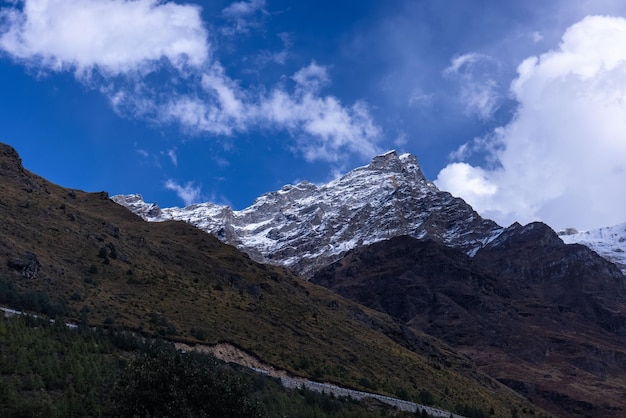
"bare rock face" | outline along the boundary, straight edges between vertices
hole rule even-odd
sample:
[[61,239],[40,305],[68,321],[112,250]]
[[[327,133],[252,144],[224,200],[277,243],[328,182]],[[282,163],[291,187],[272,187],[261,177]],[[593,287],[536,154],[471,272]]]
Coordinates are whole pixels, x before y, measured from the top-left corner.
[[0,175],[12,180],[20,180],[23,184],[23,190],[28,193],[37,192],[42,192],[47,193],[45,184],[32,177],[27,170],[25,170],[22,164],[22,160],[17,151],[12,147],[4,143],[0,143]]
[[143,197],[138,194],[132,194],[130,195],[122,195],[114,196],[112,199],[118,203],[126,207],[138,215],[145,219],[159,219],[163,213],[157,203],[148,204],[143,201]]
[[22,277],[30,279],[36,278],[41,268],[41,265],[35,253],[27,252],[23,256],[19,257],[14,257],[8,260],[8,266],[10,269],[18,271]]
[[508,228],[497,238],[478,251],[473,261],[475,266],[487,270],[503,280],[513,282],[522,290],[532,293],[544,301],[581,315],[607,331],[626,337],[626,279],[618,267],[584,245],[576,244],[565,245],[551,228],[542,223],[535,222],[524,226],[516,224]]
[[159,221],[171,219],[186,221],[215,235],[223,241],[236,246],[256,260],[285,266],[308,277],[317,269],[336,260],[345,252],[357,246],[370,244],[396,236],[407,235],[423,239],[428,238],[466,252],[475,252],[503,229],[495,223],[482,218],[464,201],[441,191],[424,177],[416,158],[409,154],[398,155],[394,150],[374,158],[370,164],[356,169],[329,183],[319,186],[306,182],[287,186],[259,197],[252,206],[240,211],[234,211],[228,207],[207,203],[178,208],[156,209],[154,205],[144,203],[140,196],[116,196],[112,199],[150,221]]

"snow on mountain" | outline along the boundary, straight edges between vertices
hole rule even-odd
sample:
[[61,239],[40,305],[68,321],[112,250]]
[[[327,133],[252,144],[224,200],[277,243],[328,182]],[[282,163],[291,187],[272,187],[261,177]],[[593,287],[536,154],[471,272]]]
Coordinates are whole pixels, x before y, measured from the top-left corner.
[[148,221],[183,220],[213,234],[223,241],[236,246],[258,261],[283,265],[306,275],[315,269],[338,259],[340,255],[356,246],[370,244],[399,235],[408,235],[418,238],[429,238],[463,250],[471,254],[498,234],[503,229],[492,221],[483,219],[464,201],[440,190],[424,177],[415,156],[408,154],[398,155],[394,150],[374,158],[369,165],[357,168],[343,176],[326,184],[318,186],[308,182],[284,186],[279,190],[262,195],[249,208],[234,212],[230,207],[204,203],[181,208],[160,208],[155,204],[145,203],[140,195],[114,196],[113,200],[127,207]]
[[618,225],[587,231],[579,232],[573,229],[567,229],[559,232],[560,238],[567,244],[571,244],[575,243],[582,244],[590,248],[603,257],[614,263],[626,274],[626,222]]

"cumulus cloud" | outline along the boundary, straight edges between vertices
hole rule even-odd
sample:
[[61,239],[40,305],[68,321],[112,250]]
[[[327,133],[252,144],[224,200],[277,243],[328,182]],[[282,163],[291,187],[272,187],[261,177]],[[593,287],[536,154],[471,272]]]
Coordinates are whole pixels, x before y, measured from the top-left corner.
[[443,71],[443,75],[447,78],[458,82],[459,86],[459,98],[465,109],[468,114],[476,115],[483,119],[490,119],[499,106],[500,98],[498,76],[500,69],[496,60],[484,54],[470,53],[453,58],[450,65]]
[[626,195],[623,191],[626,183],[626,50],[622,47],[626,42],[626,19],[613,17],[589,16],[567,29],[558,48],[537,57],[530,57],[519,65],[517,78],[511,83],[511,92],[519,106],[510,124],[496,130],[483,140],[493,163],[488,167],[477,167],[461,162],[450,164],[440,172],[436,182],[439,187],[464,198],[484,215],[506,225],[514,221],[526,222],[537,219],[545,221],[556,229],[570,226],[585,229],[617,224],[626,220]]
[[[39,70],[73,72],[77,79],[107,96],[113,109],[121,116],[148,120],[156,124],[177,124],[189,133],[226,137],[256,129],[286,129],[294,139],[293,149],[309,160],[339,161],[348,154],[355,154],[369,158],[378,151],[376,144],[380,136],[379,128],[375,125],[364,101],[345,106],[337,97],[322,94],[322,89],[331,83],[327,68],[314,62],[297,71],[288,81],[274,86],[242,86],[228,75],[219,61],[212,56],[208,32],[202,21],[200,7],[157,0],[18,0],[0,8],[0,50],[17,62]],[[234,25],[236,32],[244,32],[251,26],[255,16],[265,13],[265,0],[236,1],[222,11],[222,16]],[[283,34],[285,47],[291,43],[288,34]]]
[[202,24],[199,7],[162,2],[155,0],[25,0],[21,8],[0,8],[0,48],[16,60],[55,71],[72,70],[82,75],[95,69],[112,75],[149,68],[151,63],[165,58],[178,67],[188,64],[199,66],[206,60],[210,49],[207,40],[207,33]]
[[196,203],[201,199],[201,187],[194,186],[194,182],[188,182],[184,185],[181,185],[175,181],[169,178],[164,185],[166,189],[174,191],[178,196],[183,201],[186,206]]

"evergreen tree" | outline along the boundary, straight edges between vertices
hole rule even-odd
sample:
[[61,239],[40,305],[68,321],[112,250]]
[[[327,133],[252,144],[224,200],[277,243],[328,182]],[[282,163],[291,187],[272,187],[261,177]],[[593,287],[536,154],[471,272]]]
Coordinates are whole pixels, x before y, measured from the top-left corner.
[[249,395],[251,391],[251,387],[219,365],[213,356],[177,352],[173,347],[161,344],[150,347],[147,352],[137,357],[126,369],[116,385],[113,396],[117,407],[117,413],[122,416],[152,417],[157,416],[180,417],[213,417],[252,418],[261,416],[259,407]]

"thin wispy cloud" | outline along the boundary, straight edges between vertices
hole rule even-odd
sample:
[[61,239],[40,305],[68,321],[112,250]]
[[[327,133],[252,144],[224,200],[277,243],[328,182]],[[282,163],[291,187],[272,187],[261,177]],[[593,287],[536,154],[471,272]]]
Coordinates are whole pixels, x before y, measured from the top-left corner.
[[450,65],[443,71],[443,75],[447,78],[458,82],[459,86],[459,98],[467,113],[476,115],[483,119],[490,119],[499,106],[500,100],[500,86],[498,80],[499,66],[497,61],[491,57],[483,54],[473,53],[469,53],[453,58]]
[[172,179],[168,179],[163,186],[168,190],[174,191],[180,199],[184,202],[185,206],[200,202],[201,198],[201,186],[195,186],[193,182],[188,182],[182,185]]
[[435,95],[431,93],[426,93],[420,88],[416,88],[410,95],[408,101],[408,105],[411,107],[427,106],[431,104]]
[[525,60],[518,66],[518,75],[511,85],[511,93],[518,103],[516,114],[509,124],[498,129],[484,139],[496,164],[491,167],[480,167],[461,162],[450,164],[440,172],[436,182],[438,186],[464,198],[483,214],[505,224],[515,221],[525,222],[540,218],[556,227],[572,226],[583,229],[623,222],[626,196],[622,191],[626,182],[626,50],[614,46],[626,44],[626,20],[622,18],[594,16],[586,18],[567,29],[558,49]]
[[144,158],[147,158],[151,155],[145,150],[141,149],[137,149],[135,150],[137,154]]
[[222,33],[229,35],[234,35],[238,33],[247,33],[250,29],[258,27],[261,25],[261,21],[264,16],[268,15],[268,13],[265,9],[266,4],[265,0],[251,0],[247,1],[237,1],[232,3],[227,7],[222,10],[221,14],[230,24],[229,26],[222,28]]
[[178,157],[175,149],[171,149],[167,150],[167,155],[170,159],[173,165],[178,166]]

